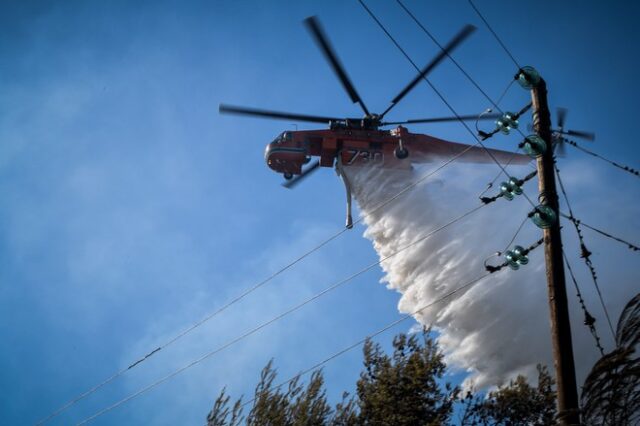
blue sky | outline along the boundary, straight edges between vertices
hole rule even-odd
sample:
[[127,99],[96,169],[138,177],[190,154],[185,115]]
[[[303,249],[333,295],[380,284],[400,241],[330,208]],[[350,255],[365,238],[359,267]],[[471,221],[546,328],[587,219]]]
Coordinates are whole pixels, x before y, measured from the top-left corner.
[[[220,102],[313,114],[358,115],[358,107],[352,105],[300,22],[307,16],[318,15],[363,99],[372,110],[382,111],[415,72],[355,1],[313,1],[115,2],[3,2],[0,18],[0,276],[0,392],[0,418],[4,424],[31,424],[144,354],[340,229],[344,219],[344,193],[333,171],[323,169],[293,192],[279,187],[281,179],[264,165],[263,146],[292,123],[217,115]],[[569,107],[567,127],[595,131],[598,140],[588,148],[639,169],[640,152],[633,129],[640,90],[636,82],[639,5],[596,2],[543,2],[535,5],[480,0],[477,4],[520,62],[536,66],[548,82],[551,105]],[[376,268],[255,336],[96,420],[95,424],[201,424],[216,394],[226,384],[233,395],[251,394],[260,368],[272,357],[285,378],[398,318],[398,294],[378,283],[383,273]],[[75,423],[374,261],[378,258],[360,226],[207,324],[63,414],[50,424]],[[637,179],[568,148],[569,156],[560,163],[578,217],[638,243],[640,190]],[[406,2],[440,41],[446,41],[468,22],[479,29],[454,55],[495,100],[516,70],[466,2]],[[393,2],[367,2],[420,65],[427,62],[438,50]],[[486,101],[451,64],[444,62],[431,79],[460,113],[478,113],[488,106]],[[638,283],[637,255],[585,230],[604,282],[613,270],[628,281]],[[421,84],[386,118],[401,119],[451,115],[427,85]],[[359,350],[330,363],[325,370],[332,399],[351,386],[361,366]],[[411,131],[467,143],[471,138],[458,123],[411,127]],[[527,94],[514,86],[503,103],[516,110],[527,102]],[[495,147],[512,149],[518,137],[496,139]],[[619,289],[611,282],[606,294],[633,295],[634,288]],[[481,190],[488,180],[484,176],[468,184]]]

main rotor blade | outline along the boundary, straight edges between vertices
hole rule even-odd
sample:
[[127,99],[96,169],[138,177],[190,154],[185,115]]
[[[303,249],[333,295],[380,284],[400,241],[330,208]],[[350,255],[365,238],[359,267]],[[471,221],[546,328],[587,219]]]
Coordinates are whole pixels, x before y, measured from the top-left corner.
[[397,122],[385,122],[381,123],[382,126],[391,125],[411,124],[424,123],[449,122],[461,120],[465,121],[474,120],[488,120],[497,119],[503,116],[499,113],[480,114],[472,115],[467,115],[455,117],[426,118],[422,119],[413,119],[405,121]]
[[363,101],[358,94],[354,86],[350,80],[344,68],[338,58],[322,28],[319,21],[314,15],[305,19],[304,22],[316,42],[322,51],[325,57],[330,63],[332,68],[344,87],[350,98],[353,103],[359,103],[366,115],[370,115],[370,114]]
[[219,109],[220,113],[240,115],[256,116],[258,117],[291,120],[318,123],[329,123],[332,121],[337,121],[341,119],[332,117],[315,116],[282,112],[253,108],[220,104]]
[[565,121],[567,112],[568,111],[567,109],[562,107],[558,107],[557,110],[557,125],[561,130],[564,126]]
[[319,159],[310,166],[303,170],[301,174],[281,184],[283,187],[290,189],[297,185],[301,180],[308,176],[320,167],[320,163]]
[[561,133],[568,135],[577,137],[590,141],[594,141],[595,139],[595,134],[591,132],[578,131],[572,130],[568,130],[564,132]]
[[387,114],[391,109],[411,91],[419,81],[423,78],[430,72],[463,41],[476,30],[476,27],[468,24],[449,42],[431,62],[427,64],[413,80],[391,101],[391,105],[381,114],[380,118]]

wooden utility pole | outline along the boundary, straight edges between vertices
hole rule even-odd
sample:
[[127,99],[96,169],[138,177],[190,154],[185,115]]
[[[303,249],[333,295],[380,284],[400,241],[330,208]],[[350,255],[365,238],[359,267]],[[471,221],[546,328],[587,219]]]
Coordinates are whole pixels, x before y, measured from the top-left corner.
[[559,204],[556,188],[550,114],[547,99],[547,90],[545,81],[541,78],[539,83],[531,89],[533,122],[535,132],[545,141],[547,147],[543,155],[537,158],[537,168],[539,180],[539,200],[540,204],[549,206],[558,215],[555,221],[548,229],[543,229],[548,297],[549,302],[554,363],[556,373],[559,423],[563,425],[580,425],[580,419],[571,333],[566,291],[561,236],[559,222]]

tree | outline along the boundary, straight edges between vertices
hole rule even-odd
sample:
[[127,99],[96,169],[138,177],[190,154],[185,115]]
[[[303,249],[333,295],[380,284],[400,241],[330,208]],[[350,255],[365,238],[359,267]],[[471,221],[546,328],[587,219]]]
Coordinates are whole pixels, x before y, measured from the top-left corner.
[[393,343],[394,352],[392,356],[386,355],[378,344],[368,341],[364,345],[364,358],[365,371],[363,371],[357,384],[357,389],[359,412],[359,421],[364,424],[415,425],[437,425],[446,423],[450,417],[459,389],[447,383],[442,387],[440,382],[446,370],[446,365],[436,343],[429,336],[429,330],[423,330],[421,345],[416,335],[408,336],[401,334],[395,337]]
[[465,407],[464,413],[460,423],[467,426],[488,425],[503,426],[518,425],[538,425],[542,426],[555,424],[556,410],[556,394],[554,388],[554,381],[545,367],[538,365],[538,387],[529,386],[525,377],[520,375],[506,386],[500,387],[495,391],[489,393],[486,398],[479,395],[474,396],[470,391],[463,401]]
[[241,412],[242,412],[242,404],[241,399],[237,400],[231,409],[229,407],[230,396],[226,395],[226,390],[224,387],[216,400],[212,409],[207,418],[207,426],[239,426],[243,419]]
[[247,425],[256,426],[287,425],[300,425],[321,426],[327,424],[332,411],[327,402],[325,392],[323,388],[324,380],[320,371],[314,371],[306,388],[301,384],[298,376],[289,382],[284,392],[280,386],[273,386],[277,375],[270,361],[261,373],[261,379],[256,388],[252,408],[247,417]]
[[[446,369],[442,354],[427,328],[421,334],[411,335],[400,334],[393,339],[393,354],[387,355],[379,345],[369,340],[364,345],[364,368],[356,385],[356,394],[352,396],[345,392],[341,401],[332,408],[327,402],[322,371],[314,371],[305,387],[297,377],[280,385],[274,385],[277,374],[271,361],[263,370],[252,400],[242,403],[240,398],[232,407],[224,388],[207,418],[209,426],[236,426],[242,423],[253,426],[267,426],[329,425],[335,426],[384,425],[402,426],[451,424],[454,404],[459,403],[459,388],[443,381]],[[464,414],[457,422],[463,425],[546,425],[555,423],[555,395],[552,379],[545,368],[539,367],[538,387],[529,386],[524,377],[518,377],[508,385],[490,393],[486,397],[469,393],[462,400]],[[242,417],[242,407],[251,403],[252,407],[246,418]]]
[[[446,370],[446,366],[435,342],[429,336],[429,331],[424,329],[421,340],[415,335],[408,337],[402,333],[393,340],[393,356],[386,355],[379,345],[368,340],[364,347],[364,369],[357,384],[357,395],[355,399],[345,392],[342,401],[333,408],[327,403],[322,373],[318,371],[313,373],[306,387],[296,378],[283,386],[274,385],[277,374],[270,361],[263,370],[252,401],[252,407],[246,418],[246,424],[254,426],[275,425],[356,425],[364,424],[413,425],[421,424],[434,425],[446,423],[450,417],[459,390],[447,383],[442,386],[440,382]],[[223,389],[207,418],[208,426],[236,426],[243,421],[241,398],[230,408],[230,399]]]
[[617,426],[636,425],[640,424],[640,358],[635,351],[640,344],[640,293],[630,300],[621,313],[616,332],[616,348],[597,361],[585,381],[581,397],[581,401],[583,409],[583,421],[588,425]]

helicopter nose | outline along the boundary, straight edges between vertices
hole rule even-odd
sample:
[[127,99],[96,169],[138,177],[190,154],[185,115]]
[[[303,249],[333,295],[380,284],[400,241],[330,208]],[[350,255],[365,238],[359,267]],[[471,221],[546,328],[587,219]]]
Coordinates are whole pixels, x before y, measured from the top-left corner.
[[265,160],[268,164],[268,160],[271,149],[271,145],[270,143],[266,145],[264,155]]
[[265,155],[265,161],[269,167],[275,170],[274,166],[275,164],[274,158],[272,158],[272,155],[274,151],[274,144],[273,142],[266,145],[265,152],[264,157]]
[[271,143],[266,146],[265,153],[265,160],[269,168],[280,173],[287,173],[300,174],[302,165],[305,164],[307,156],[304,148],[282,146],[282,144],[272,143]]

